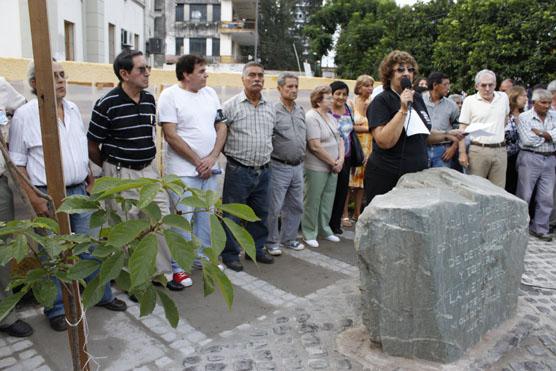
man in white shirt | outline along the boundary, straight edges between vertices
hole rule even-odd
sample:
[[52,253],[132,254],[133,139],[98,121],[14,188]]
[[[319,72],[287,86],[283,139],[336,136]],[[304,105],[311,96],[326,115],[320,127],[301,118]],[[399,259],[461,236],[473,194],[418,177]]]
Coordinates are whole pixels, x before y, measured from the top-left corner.
[[[20,106],[25,103],[25,98],[20,94],[2,77],[0,77],[0,135],[4,136],[5,130],[8,124],[8,115],[11,115]],[[5,222],[10,221],[14,219],[14,212],[13,193],[9,186],[7,170],[4,156],[0,152],[0,221]],[[32,327],[26,322],[17,319],[13,310],[0,322],[0,331],[15,337],[25,337],[30,336],[33,332]],[[10,279],[9,264],[0,267],[0,300],[10,296],[6,289]]]
[[506,120],[509,113],[509,100],[505,93],[495,91],[496,83],[496,75],[492,71],[484,69],[478,72],[475,79],[476,94],[465,97],[459,118],[460,129],[464,130],[469,126],[481,127],[489,135],[478,135],[470,134],[471,142],[468,155],[465,149],[465,141],[461,140],[459,144],[459,163],[468,169],[468,173],[486,178],[499,187],[505,188],[507,160],[504,131]]
[[[78,107],[73,103],[65,99],[67,75],[59,63],[53,62],[53,71],[56,91],[58,126],[63,167],[63,171],[67,195],[85,195],[87,184],[92,186],[93,178],[89,169],[86,131]],[[10,157],[14,163],[36,188],[46,192],[47,188],[38,103],[35,98],[15,111],[10,130]],[[65,331],[67,327],[59,282],[56,280],[58,295],[52,308],[45,308],[45,313],[49,320],[51,327],[57,331]],[[26,192],[37,215],[49,217],[50,213],[46,200],[38,196],[26,183],[22,182],[22,188]],[[105,286],[103,296],[98,305],[114,311],[125,311],[127,307],[125,302],[113,297],[109,281]],[[90,213],[70,214],[71,229],[73,233],[82,234],[90,234]],[[35,68],[32,62],[28,72],[28,80],[32,88],[32,92],[36,94]],[[85,253],[80,255],[82,259],[89,260],[94,258],[91,254]],[[44,250],[44,259],[50,259]]]
[[[193,55],[184,55],[179,58],[176,64],[176,74],[178,83],[164,90],[161,94],[159,100],[159,121],[164,132],[165,139],[168,144],[165,167],[166,173],[178,175],[187,186],[205,191],[217,191],[217,176],[222,172],[216,163],[225,142],[227,130],[219,99],[214,89],[206,86],[208,75],[206,69],[206,62],[203,58]],[[194,208],[180,203],[180,200],[190,196],[190,191],[180,195],[170,192],[171,201],[178,213],[180,213],[189,221],[193,220],[193,233],[200,241],[202,246],[198,254],[199,258],[195,261],[194,266],[202,269],[203,247],[211,246],[210,237],[210,218],[208,212],[194,212]],[[191,278],[177,264],[173,263],[174,279],[187,286],[191,285]],[[192,237],[183,231],[183,236],[188,240]]]

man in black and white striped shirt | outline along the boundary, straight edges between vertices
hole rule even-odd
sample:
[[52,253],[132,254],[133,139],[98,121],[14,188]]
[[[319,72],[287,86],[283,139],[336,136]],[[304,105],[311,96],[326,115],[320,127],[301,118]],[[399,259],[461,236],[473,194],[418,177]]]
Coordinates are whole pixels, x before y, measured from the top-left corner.
[[[96,102],[92,114],[87,136],[88,140],[89,158],[103,169],[103,174],[107,176],[126,179],[149,178],[159,178],[159,174],[153,163],[156,153],[155,138],[156,110],[155,97],[145,90],[148,86],[151,67],[147,65],[142,52],[135,50],[125,50],[114,59],[114,72],[120,81],[119,85]],[[171,263],[171,255],[165,242],[161,239],[159,243],[159,250],[157,258],[157,271],[169,274],[172,272]],[[160,209],[163,216],[170,214],[168,194],[164,191],[160,191],[154,200]],[[139,193],[135,188],[120,193],[125,199],[139,199]],[[170,278],[168,288],[172,290],[181,290],[186,287]],[[133,219],[141,217],[139,208],[134,207],[126,214]],[[124,212],[116,202],[110,202],[109,206],[123,216]]]

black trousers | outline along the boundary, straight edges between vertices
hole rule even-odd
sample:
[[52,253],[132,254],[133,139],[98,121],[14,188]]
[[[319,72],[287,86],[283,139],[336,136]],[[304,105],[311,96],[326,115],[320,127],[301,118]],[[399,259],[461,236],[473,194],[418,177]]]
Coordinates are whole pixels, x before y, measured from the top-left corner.
[[366,166],[364,179],[365,199],[365,207],[371,202],[374,197],[388,192],[394,188],[402,174],[395,174],[379,169],[369,161],[368,161]]
[[337,184],[331,217],[329,225],[333,231],[339,230],[341,227],[341,219],[346,199],[349,189],[349,183],[351,167],[351,157],[347,157],[349,158],[345,158],[342,170],[338,173]]
[[517,153],[514,155],[508,155],[507,160],[507,164],[506,181],[505,190],[510,193],[514,195],[516,194],[518,175],[516,167],[516,163],[518,154]]

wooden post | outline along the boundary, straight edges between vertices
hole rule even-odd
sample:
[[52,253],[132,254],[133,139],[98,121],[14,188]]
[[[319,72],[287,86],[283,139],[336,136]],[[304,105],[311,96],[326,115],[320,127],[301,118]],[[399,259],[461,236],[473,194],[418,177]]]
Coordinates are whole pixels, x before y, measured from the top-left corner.
[[[37,96],[39,107],[43,148],[48,191],[57,209],[65,197],[65,185],[62,166],[58,127],[55,88],[52,67],[52,57],[51,53],[46,0],[28,0],[36,81]],[[74,281],[71,285],[63,286],[62,292],[66,317],[71,324],[78,324],[74,326],[68,326],[68,336],[74,370],[89,370],[84,329],[84,324],[81,320],[82,314],[80,303],[80,296],[78,283]],[[67,214],[58,213],[57,217],[61,234],[71,234],[69,219]]]

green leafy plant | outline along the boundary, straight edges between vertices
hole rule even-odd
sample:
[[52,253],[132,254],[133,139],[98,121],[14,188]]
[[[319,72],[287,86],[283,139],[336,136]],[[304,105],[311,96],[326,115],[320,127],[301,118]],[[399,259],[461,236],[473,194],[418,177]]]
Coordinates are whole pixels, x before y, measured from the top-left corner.
[[[92,235],[61,235],[56,221],[41,216],[31,220],[17,220],[0,224],[0,237],[5,237],[0,243],[0,264],[4,265],[13,260],[19,262],[31,254],[41,265],[23,275],[12,277],[8,289],[18,289],[17,293],[6,298],[0,302],[0,319],[4,318],[23,296],[30,291],[39,303],[46,307],[52,306],[56,296],[56,287],[51,278],[55,276],[64,286],[77,279],[83,287],[82,302],[84,307],[88,308],[98,303],[102,297],[104,285],[112,279],[123,290],[139,299],[141,317],[150,314],[158,303],[163,306],[166,318],[173,327],[177,326],[179,319],[178,309],[166,290],[166,277],[156,269],[156,258],[160,241],[165,240],[173,258],[184,270],[190,271],[200,243],[193,235],[191,239],[186,239],[179,233],[183,231],[192,234],[192,226],[183,216],[174,214],[163,215],[154,200],[159,191],[172,191],[178,194],[191,193],[180,202],[199,211],[213,211],[210,216],[211,234],[211,246],[203,249],[207,259],[202,259],[205,296],[211,294],[218,287],[230,309],[233,301],[233,286],[225,274],[218,267],[218,257],[224,248],[226,241],[224,225],[249,256],[255,258],[255,246],[251,235],[239,224],[224,215],[230,215],[249,222],[260,220],[248,206],[240,204],[222,204],[220,197],[214,191],[203,191],[188,187],[177,176],[167,176],[161,179],[142,178],[133,180],[105,177],[97,180],[89,196],[68,196],[57,211],[69,214],[91,213],[90,228],[99,232]],[[127,199],[120,193],[134,189],[139,191],[139,199]],[[142,219],[132,219],[127,216],[132,208],[139,208]],[[108,206],[115,202],[126,212],[120,215]],[[96,260],[80,259],[79,254],[90,251]],[[98,271],[95,278],[86,283],[85,278]]]

